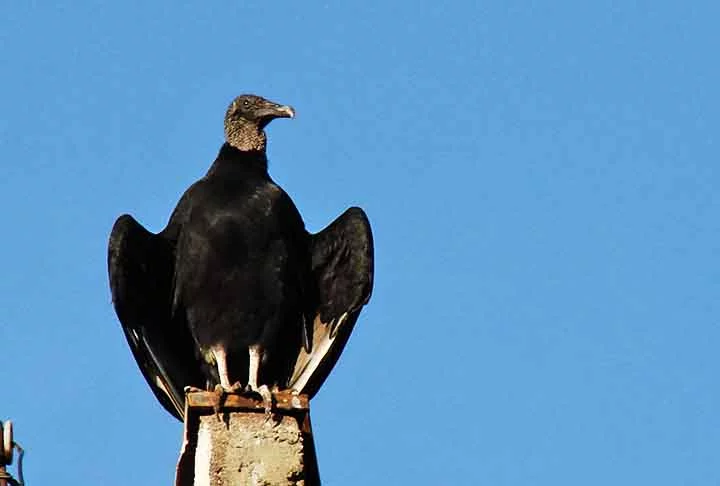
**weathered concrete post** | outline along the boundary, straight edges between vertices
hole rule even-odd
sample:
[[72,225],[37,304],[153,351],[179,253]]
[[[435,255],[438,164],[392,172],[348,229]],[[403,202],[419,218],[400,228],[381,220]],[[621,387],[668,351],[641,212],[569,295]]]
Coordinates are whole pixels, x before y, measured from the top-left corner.
[[265,486],[318,486],[320,482],[309,414],[309,402],[306,395],[296,395],[290,392],[280,392],[273,394],[274,403],[271,419],[266,416],[262,401],[236,394],[228,395],[216,415],[218,395],[211,392],[192,392],[187,395],[185,419],[184,438],[176,474],[176,486],[219,486],[242,485]]

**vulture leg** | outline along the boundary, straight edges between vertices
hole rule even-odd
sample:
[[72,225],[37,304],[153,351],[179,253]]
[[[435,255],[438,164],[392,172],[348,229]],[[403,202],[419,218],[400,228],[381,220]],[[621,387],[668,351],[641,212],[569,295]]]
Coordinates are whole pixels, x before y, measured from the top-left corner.
[[261,345],[254,345],[249,347],[249,375],[248,390],[260,394],[263,399],[266,417],[270,418],[272,409],[272,395],[270,390],[267,385],[258,386],[259,367],[262,360],[263,351]]
[[215,391],[218,397],[218,399],[214,408],[215,414],[219,419],[219,414],[226,397],[228,393],[232,393],[238,390],[242,386],[238,383],[231,385],[230,383],[227,362],[227,355],[225,349],[221,346],[217,346],[211,350],[217,364],[220,383],[215,386]]
[[220,381],[220,385],[223,389],[227,391],[231,388],[228,371],[227,362],[227,356],[225,350],[221,345],[217,347],[212,349],[212,353],[214,357],[217,364]]

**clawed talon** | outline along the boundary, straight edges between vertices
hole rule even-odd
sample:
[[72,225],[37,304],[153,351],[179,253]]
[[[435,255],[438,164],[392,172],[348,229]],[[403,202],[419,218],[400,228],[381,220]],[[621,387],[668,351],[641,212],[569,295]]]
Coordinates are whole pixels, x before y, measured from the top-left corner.
[[251,383],[247,385],[246,392],[248,393],[257,394],[261,396],[263,400],[264,410],[265,410],[266,422],[272,418],[272,414],[273,400],[271,391],[267,385],[262,385],[258,387],[254,388]]
[[226,396],[228,392],[221,384],[217,384],[214,388],[214,392],[216,393],[217,397],[217,401],[213,403],[213,408],[216,418],[221,421],[220,412],[224,403]]
[[216,416],[220,419],[220,411],[223,406],[228,394],[235,393],[243,393],[243,386],[239,381],[227,387],[220,384],[215,385],[214,390],[218,398],[213,407]]
[[262,397],[265,410],[266,422],[272,418],[272,409],[273,405],[271,392],[266,385],[262,385],[258,390],[258,392]]
[[185,394],[192,393],[201,392],[205,392],[206,390],[193,386],[185,386],[184,389]]

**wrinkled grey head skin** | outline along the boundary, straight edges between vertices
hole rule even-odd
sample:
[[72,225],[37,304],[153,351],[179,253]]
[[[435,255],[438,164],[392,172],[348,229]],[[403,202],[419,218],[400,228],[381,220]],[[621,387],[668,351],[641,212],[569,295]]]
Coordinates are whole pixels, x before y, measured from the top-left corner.
[[292,118],[296,115],[292,107],[275,103],[256,95],[246,94],[236,97],[228,107],[224,120],[225,136],[227,143],[240,150],[247,151],[264,151],[266,146],[266,137],[264,129],[270,121],[276,118]]

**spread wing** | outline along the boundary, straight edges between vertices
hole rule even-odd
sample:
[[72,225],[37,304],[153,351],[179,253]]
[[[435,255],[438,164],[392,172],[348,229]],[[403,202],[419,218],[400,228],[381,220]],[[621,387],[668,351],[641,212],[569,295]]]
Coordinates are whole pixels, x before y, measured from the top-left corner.
[[370,224],[363,210],[352,206],[326,228],[311,237],[312,277],[316,286],[316,305],[314,319],[309,328],[311,350],[301,349],[290,382],[290,388],[313,397],[328,376],[338,359],[349,337],[362,308],[369,301],[373,283],[373,242]]
[[155,396],[167,411],[182,421],[184,413],[184,387],[188,385],[203,386],[205,381],[199,373],[194,342],[185,324],[171,317],[171,304],[174,250],[171,242],[167,239],[148,232],[131,216],[123,215],[116,221],[111,233],[108,252],[108,267],[113,303],[129,345],[138,365]]

